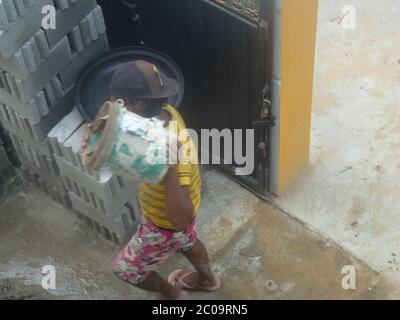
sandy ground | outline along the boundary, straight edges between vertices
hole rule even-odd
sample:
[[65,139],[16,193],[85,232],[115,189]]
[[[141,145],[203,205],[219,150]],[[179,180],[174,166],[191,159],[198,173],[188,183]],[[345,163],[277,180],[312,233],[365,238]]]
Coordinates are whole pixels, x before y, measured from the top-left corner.
[[[399,106],[400,96],[400,18],[400,2],[396,0],[361,0],[345,1],[320,0],[315,75],[313,110],[311,161],[299,178],[276,203],[287,212],[296,217],[320,233],[336,242],[377,270],[381,271],[400,283],[400,201],[400,110]],[[356,11],[356,29],[343,29],[341,22],[342,9],[345,5],[352,5]]]
[[[118,251],[118,247],[100,237],[71,213],[40,193],[16,179],[6,188],[7,192],[0,197],[0,299],[153,299],[152,295],[143,292],[124,283],[115,277],[111,270],[111,260]],[[256,216],[238,231],[231,243],[213,254],[211,258],[214,271],[220,275],[223,281],[222,289],[213,294],[203,293],[192,293],[192,299],[394,299],[400,296],[397,288],[388,280],[333,244],[310,231],[299,222],[287,216],[282,212],[263,204],[258,207]],[[352,265],[357,269],[356,290],[343,290],[341,284],[343,276],[341,269],[347,265]],[[44,265],[53,265],[56,270],[56,290],[44,291],[41,286],[43,276],[41,272]],[[176,255],[160,268],[161,275],[166,276],[176,268],[188,265],[182,256]],[[200,237],[205,234],[200,231]]]

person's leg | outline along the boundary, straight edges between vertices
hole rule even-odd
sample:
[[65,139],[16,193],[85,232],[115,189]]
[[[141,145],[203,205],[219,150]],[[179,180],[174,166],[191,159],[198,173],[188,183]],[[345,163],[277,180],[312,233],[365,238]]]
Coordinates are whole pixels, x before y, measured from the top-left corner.
[[192,274],[185,278],[185,283],[189,284],[190,286],[202,288],[208,288],[213,286],[217,283],[215,277],[211,271],[209,264],[207,251],[201,241],[197,239],[195,243],[192,248],[188,251],[183,251],[182,253],[189,261],[193,266],[197,272]]
[[163,299],[188,299],[187,293],[175,287],[159,276],[153,269],[161,264],[170,256],[175,252],[174,246],[169,247],[172,236],[172,232],[160,232],[150,221],[145,221],[140,224],[136,233],[129,242],[120,252],[113,262],[113,269],[116,275],[121,279],[141,289],[159,293]]

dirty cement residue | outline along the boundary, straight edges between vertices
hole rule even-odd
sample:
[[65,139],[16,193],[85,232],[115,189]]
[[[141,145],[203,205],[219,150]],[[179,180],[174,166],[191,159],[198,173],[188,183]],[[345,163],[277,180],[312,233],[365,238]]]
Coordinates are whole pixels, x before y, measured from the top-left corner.
[[0,300],[55,300],[54,296],[47,293],[41,286],[37,285],[25,285],[22,279],[2,279],[0,282]]
[[[292,218],[262,202],[258,202],[248,209],[255,210],[254,216],[249,224],[242,227],[230,241],[228,246],[221,248],[217,254],[212,256],[212,267],[223,278],[223,287],[216,293],[191,293],[192,298],[201,299],[383,299],[400,297],[393,285],[383,277],[355,259],[347,253],[323,239]],[[97,236],[69,212],[35,190],[22,185],[9,190],[9,196],[0,199],[0,299],[148,299],[152,296],[128,285],[115,277],[111,269],[111,262],[118,250],[116,246]],[[57,272],[57,291],[45,292],[41,287],[41,267],[48,264],[55,265]],[[357,268],[357,291],[346,291],[341,288],[341,267],[351,264]],[[177,268],[188,265],[181,255],[176,255],[158,270],[164,277]],[[229,223],[223,220],[220,228],[229,227]]]
[[[371,269],[340,248],[306,228],[303,224],[285,215],[282,211],[274,209],[266,204],[261,204],[258,208],[258,214],[246,228],[242,228],[242,232],[220,257],[212,260],[214,270],[222,276],[223,286],[219,292],[212,294],[192,293],[192,297],[198,299],[345,299],[365,299],[369,300],[380,299],[398,299],[400,295],[399,289],[385,277]],[[357,290],[344,290],[341,284],[344,276],[341,272],[343,267],[349,265],[356,267],[357,276],[356,280]],[[183,267],[188,265],[184,259],[176,257],[170,261],[163,271],[165,276],[178,266]]]

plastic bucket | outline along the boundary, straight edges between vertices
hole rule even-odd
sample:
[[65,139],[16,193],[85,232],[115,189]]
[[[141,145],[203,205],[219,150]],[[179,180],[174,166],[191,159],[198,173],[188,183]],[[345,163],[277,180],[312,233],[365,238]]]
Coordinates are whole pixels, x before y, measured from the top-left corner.
[[113,172],[118,175],[133,180],[138,180],[150,183],[155,184],[161,181],[168,170],[166,145],[167,140],[170,135],[170,131],[164,127],[164,122],[155,118],[144,118],[127,110],[122,99],[115,102],[106,102],[100,110],[94,123],[89,125],[87,134],[81,148],[81,154],[83,163],[92,170],[98,170],[103,167],[107,167]]

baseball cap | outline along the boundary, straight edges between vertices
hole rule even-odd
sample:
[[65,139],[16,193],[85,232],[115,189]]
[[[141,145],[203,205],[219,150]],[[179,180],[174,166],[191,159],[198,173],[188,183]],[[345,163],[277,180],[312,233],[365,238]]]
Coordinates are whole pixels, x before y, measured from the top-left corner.
[[171,97],[177,95],[179,92],[179,83],[174,79],[168,77],[153,64],[142,60],[137,60],[124,64],[113,74],[111,82],[111,94],[117,98],[124,99],[131,101],[146,99],[157,99]]

